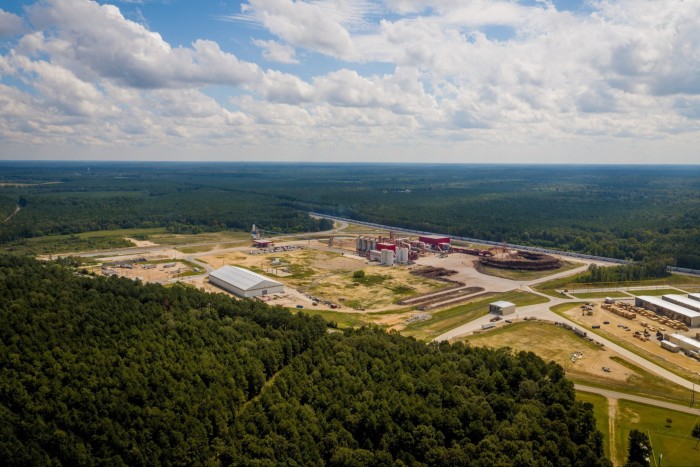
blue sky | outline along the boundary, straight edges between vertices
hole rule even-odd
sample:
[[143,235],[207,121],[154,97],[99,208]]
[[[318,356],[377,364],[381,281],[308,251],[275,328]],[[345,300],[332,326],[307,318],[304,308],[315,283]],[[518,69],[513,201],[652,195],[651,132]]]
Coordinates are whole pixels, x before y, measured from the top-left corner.
[[379,0],[251,0],[239,1],[145,0],[115,1],[65,0],[11,1],[0,3],[0,159],[225,160],[582,163],[699,163],[700,127],[700,2],[673,0]]

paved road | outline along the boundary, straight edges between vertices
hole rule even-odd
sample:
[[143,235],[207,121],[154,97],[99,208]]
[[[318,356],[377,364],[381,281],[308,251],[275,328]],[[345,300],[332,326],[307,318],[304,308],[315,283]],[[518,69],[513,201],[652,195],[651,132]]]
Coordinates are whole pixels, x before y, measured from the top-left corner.
[[657,407],[673,410],[690,414],[700,416],[700,408],[691,407],[687,406],[634,395],[593,387],[577,384],[575,384],[575,390],[588,392],[600,395],[609,399],[620,400],[626,400],[645,404]]

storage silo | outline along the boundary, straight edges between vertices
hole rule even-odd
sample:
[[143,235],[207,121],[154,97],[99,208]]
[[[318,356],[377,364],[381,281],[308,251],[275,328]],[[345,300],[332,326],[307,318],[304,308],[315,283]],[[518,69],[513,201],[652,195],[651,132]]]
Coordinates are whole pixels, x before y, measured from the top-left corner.
[[362,251],[362,238],[360,237],[359,236],[356,240],[356,251]]
[[400,263],[407,263],[408,261],[409,249],[404,247],[402,247],[397,249],[397,256],[396,261]]
[[388,266],[392,266],[394,263],[394,254],[393,250],[385,249],[381,251],[381,263]]

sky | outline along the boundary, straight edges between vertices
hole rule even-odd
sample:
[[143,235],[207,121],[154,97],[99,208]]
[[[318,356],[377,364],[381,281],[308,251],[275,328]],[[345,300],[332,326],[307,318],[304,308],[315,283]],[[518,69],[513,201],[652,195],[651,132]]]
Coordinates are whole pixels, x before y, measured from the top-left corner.
[[64,0],[14,1],[0,1],[0,159],[249,161],[636,164],[699,164],[700,152],[700,0],[250,0],[243,1],[149,0],[110,1]]

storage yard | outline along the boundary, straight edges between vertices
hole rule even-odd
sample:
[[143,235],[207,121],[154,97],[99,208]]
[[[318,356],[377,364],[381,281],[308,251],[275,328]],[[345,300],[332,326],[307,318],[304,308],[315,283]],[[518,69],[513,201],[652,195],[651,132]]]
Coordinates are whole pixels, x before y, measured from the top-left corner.
[[[681,332],[671,327],[672,321],[658,316],[646,310],[641,311],[629,303],[617,300],[614,304],[596,303],[591,306],[576,307],[565,314],[572,320],[604,336],[609,335],[626,343],[665,360],[679,367],[692,372],[700,371],[700,361],[685,355],[681,352],[673,353],[662,348],[659,338],[676,333]],[[682,334],[695,336],[695,332],[682,332]]]

